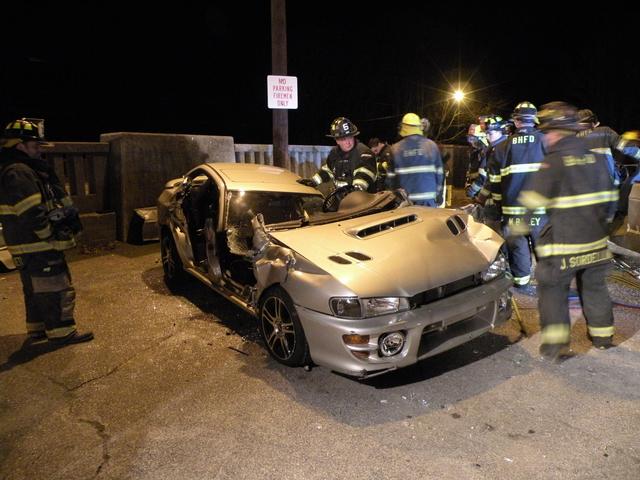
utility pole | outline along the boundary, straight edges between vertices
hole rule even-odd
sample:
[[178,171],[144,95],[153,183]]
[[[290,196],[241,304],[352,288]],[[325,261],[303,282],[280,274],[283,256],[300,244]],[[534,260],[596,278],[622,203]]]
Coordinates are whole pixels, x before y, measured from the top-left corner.
[[[272,75],[287,75],[287,47],[286,24],[286,15],[285,0],[271,0],[271,26],[272,58]],[[273,154],[274,166],[282,167],[289,170],[288,139],[288,111],[285,109],[273,109]]]

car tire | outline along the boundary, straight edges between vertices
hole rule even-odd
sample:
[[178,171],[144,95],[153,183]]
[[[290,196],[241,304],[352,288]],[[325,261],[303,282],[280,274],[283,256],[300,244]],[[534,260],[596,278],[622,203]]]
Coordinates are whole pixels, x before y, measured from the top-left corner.
[[186,279],[186,273],[176,247],[175,242],[170,232],[163,228],[160,239],[162,265],[164,273],[165,282],[170,289],[175,289],[181,285]]
[[259,309],[259,329],[266,347],[272,357],[278,362],[288,366],[297,367],[308,365],[311,361],[308,344],[294,304],[289,295],[280,287],[275,287],[268,290],[261,299]]

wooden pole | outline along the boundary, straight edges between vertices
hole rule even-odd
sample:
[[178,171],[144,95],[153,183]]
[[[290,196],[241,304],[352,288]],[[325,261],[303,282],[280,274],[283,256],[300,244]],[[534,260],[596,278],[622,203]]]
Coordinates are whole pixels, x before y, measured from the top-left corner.
[[[271,26],[272,58],[272,75],[287,75],[287,47],[286,24],[286,15],[285,0],[271,0]],[[273,157],[274,165],[283,168],[289,169],[288,140],[288,111],[285,109],[273,109]]]

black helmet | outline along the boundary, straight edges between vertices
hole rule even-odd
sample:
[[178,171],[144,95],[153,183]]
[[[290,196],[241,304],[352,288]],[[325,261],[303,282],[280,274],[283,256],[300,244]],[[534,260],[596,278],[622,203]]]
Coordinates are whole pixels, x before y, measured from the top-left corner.
[[511,116],[514,119],[527,121],[531,121],[538,124],[537,112],[538,113],[537,109],[534,104],[528,101],[523,101],[517,104]]
[[598,124],[598,117],[594,112],[589,109],[580,109],[577,113],[579,123],[587,125],[590,127],[594,124]]
[[330,133],[328,137],[336,138],[341,138],[351,136],[355,136],[359,134],[358,128],[348,119],[344,117],[337,117],[331,124],[330,129]]
[[582,129],[578,122],[578,112],[575,106],[562,101],[555,101],[543,105],[539,115],[540,123],[539,128],[541,131],[556,130],[565,130],[576,131]]
[[42,123],[37,123],[29,119],[23,118],[11,122],[7,125],[1,137],[0,142],[4,147],[11,147],[22,141],[35,141],[42,144],[47,144],[42,131]]

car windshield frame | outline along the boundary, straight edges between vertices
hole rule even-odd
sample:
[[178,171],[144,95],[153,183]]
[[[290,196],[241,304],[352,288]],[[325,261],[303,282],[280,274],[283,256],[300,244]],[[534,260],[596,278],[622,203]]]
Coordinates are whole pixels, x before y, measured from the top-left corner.
[[265,225],[271,229],[286,228],[296,228],[307,224],[310,217],[321,211],[323,200],[322,194],[311,194],[294,192],[229,190],[227,191],[225,223],[227,227],[238,227],[250,225],[253,217],[259,213],[263,215]]

